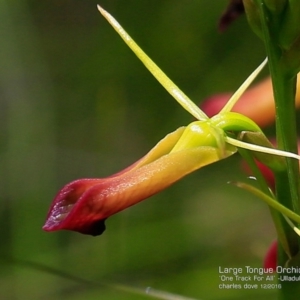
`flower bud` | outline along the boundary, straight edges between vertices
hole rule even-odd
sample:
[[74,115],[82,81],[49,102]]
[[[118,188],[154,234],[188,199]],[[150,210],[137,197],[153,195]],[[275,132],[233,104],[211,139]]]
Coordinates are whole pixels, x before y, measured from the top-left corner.
[[256,4],[255,4],[253,0],[243,0],[244,7],[248,21],[253,31],[262,39],[263,39],[263,36],[261,22],[258,8]]
[[300,1],[298,0],[291,0],[288,5],[283,16],[282,25],[280,29],[279,36],[279,43],[282,49],[287,50],[291,49],[291,47],[294,47],[300,37],[300,26],[299,22],[300,16]]
[[[285,7],[288,2],[287,0],[264,0],[264,3],[268,9],[272,12],[273,12],[278,15],[282,13]],[[295,0],[297,1],[299,0]]]

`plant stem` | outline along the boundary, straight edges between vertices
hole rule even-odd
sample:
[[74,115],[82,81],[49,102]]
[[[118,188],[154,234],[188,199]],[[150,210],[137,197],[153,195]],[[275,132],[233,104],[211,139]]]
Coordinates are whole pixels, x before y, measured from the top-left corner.
[[[279,148],[289,152],[297,153],[297,135],[296,126],[295,103],[296,76],[291,77],[281,63],[281,59],[283,54],[277,42],[277,34],[279,30],[278,25],[279,23],[275,16],[271,14],[265,6],[263,0],[256,0],[260,13],[260,18],[262,26],[266,50],[269,61],[269,67],[273,85],[276,113],[276,124],[277,142]],[[276,184],[276,195],[279,202],[299,215],[299,188],[300,184],[299,179],[299,169],[298,162],[292,159],[286,158],[286,170],[275,174]],[[285,266],[289,258],[296,256],[299,251],[299,237],[292,231],[290,227],[285,224],[283,228],[287,236],[289,248],[289,253],[285,253],[280,245],[278,248],[278,266]],[[294,282],[282,281],[282,290],[280,290],[280,299],[288,300],[299,299],[300,291],[300,285]],[[291,276],[296,274],[287,274]]]

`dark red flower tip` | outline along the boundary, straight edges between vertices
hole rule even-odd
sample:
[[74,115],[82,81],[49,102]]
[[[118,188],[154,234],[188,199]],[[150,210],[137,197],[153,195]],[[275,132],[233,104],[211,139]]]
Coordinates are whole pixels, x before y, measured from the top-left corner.
[[92,197],[92,191],[91,187],[101,184],[102,179],[82,179],[71,182],[62,189],[59,192],[55,198],[50,208],[45,225],[43,227],[44,230],[49,231],[63,229],[75,230],[81,233],[95,236],[103,233],[105,229],[104,218],[100,215],[93,214],[90,206],[86,205],[86,198]]
[[277,240],[273,242],[268,250],[264,260],[264,265],[263,263],[264,268],[270,270],[271,268],[274,272],[276,271],[277,263]]

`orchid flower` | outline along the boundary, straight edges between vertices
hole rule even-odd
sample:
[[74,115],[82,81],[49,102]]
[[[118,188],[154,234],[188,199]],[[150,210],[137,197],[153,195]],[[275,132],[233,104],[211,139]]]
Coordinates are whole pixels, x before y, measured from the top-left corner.
[[263,147],[264,143],[253,144],[242,141],[239,137],[241,132],[259,133],[263,140],[266,139],[258,125],[245,116],[231,111],[236,102],[255,78],[268,61],[266,60],[252,73],[225,105],[218,114],[210,118],[176,86],[134,41],[110,14],[98,6],[99,10],[127,44],[164,88],[173,96],[176,101],[198,120],[186,126],[179,128],[165,137],[147,154],[143,158],[124,170],[109,177],[101,179],[79,179],[68,184],[58,192],[51,206],[43,230],[52,231],[63,229],[77,231],[84,234],[97,235],[101,234],[105,229],[104,221],[110,216],[127,208],[161,191],[188,174],[202,167],[233,155],[238,149],[243,148],[251,151],[265,153],[269,156],[285,156],[299,159],[298,155],[267,147]]

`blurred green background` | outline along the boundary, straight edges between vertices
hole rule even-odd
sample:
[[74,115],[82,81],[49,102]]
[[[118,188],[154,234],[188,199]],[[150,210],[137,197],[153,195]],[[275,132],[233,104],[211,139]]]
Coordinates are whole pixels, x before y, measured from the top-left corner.
[[[146,299],[148,297],[101,286],[106,282],[144,288],[148,287],[201,300],[224,299],[274,299],[274,291],[220,290],[218,267],[261,267],[265,252],[275,235],[267,207],[246,192],[226,183],[230,180],[246,180],[246,176],[240,170],[240,158],[236,156],[196,172],[158,195],[110,218],[106,221],[107,229],[103,235],[95,238],[71,232],[46,233],[41,229],[53,197],[63,185],[75,179],[87,177],[105,177],[124,168],[141,157],[169,132],[193,120],[153,78],[96,10],[97,2],[113,14],[138,43],[175,82],[197,103],[215,93],[235,90],[265,56],[262,44],[250,30],[244,16],[239,19],[222,35],[217,30],[217,22],[228,1],[188,0],[132,0],[128,1],[106,0],[97,1],[87,0],[2,0],[0,4],[0,121],[1,127],[0,152],[0,234],[1,240],[0,299],[16,300],[31,299],[104,299]],[[53,274],[49,271],[23,265],[21,261],[35,262],[96,283],[91,285]]]

